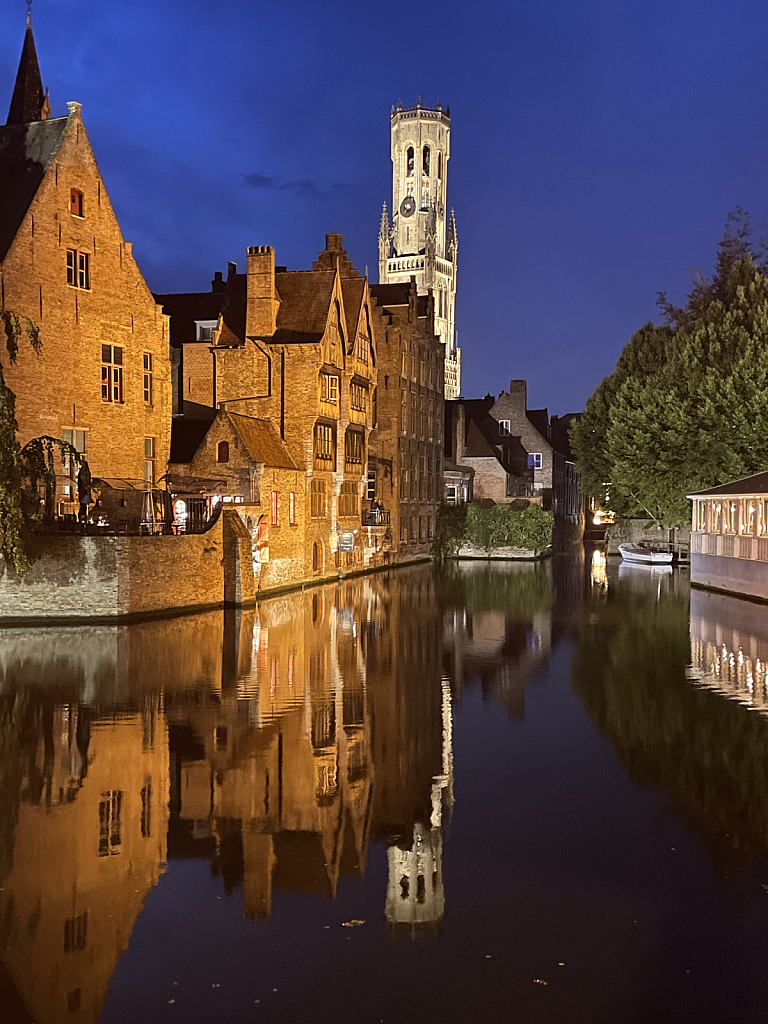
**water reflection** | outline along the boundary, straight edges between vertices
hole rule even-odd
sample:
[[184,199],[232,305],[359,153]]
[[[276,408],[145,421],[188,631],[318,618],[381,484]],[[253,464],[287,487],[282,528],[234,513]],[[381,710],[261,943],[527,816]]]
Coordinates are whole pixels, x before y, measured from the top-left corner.
[[[574,715],[579,704],[613,747],[619,764],[639,787],[655,787],[706,848],[720,872],[729,873],[768,851],[768,731],[766,680],[768,637],[762,608],[696,591],[689,606],[684,575],[622,571],[615,561],[589,555],[584,559],[535,564],[452,566],[441,574],[422,566],[275,598],[254,609],[114,627],[2,631],[0,641],[0,1000],[5,1020],[88,1023],[98,1020],[116,967],[148,896],[166,871],[193,860],[215,876],[251,921],[277,922],[291,893],[328,905],[351,879],[363,880],[372,850],[379,850],[373,913],[360,893],[354,916],[382,921],[390,937],[439,936],[452,906],[467,908],[468,878],[460,890],[462,864],[452,861],[453,883],[444,879],[444,861],[451,861],[450,823],[454,806],[454,731],[456,710],[478,690],[510,729],[522,730],[527,708],[549,691],[557,651],[579,703],[562,697],[558,716]],[[489,756],[481,726],[476,749],[462,755],[483,765]],[[492,813],[514,815],[497,780]],[[459,802],[488,799],[466,781]],[[548,752],[538,746],[531,778]],[[538,734],[557,744],[557,729]]]

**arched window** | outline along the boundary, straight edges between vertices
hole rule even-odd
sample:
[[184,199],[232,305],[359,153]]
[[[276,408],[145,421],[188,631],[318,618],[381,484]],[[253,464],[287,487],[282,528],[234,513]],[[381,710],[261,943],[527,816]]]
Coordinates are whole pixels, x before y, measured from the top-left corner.
[[406,152],[406,176],[413,176],[414,172],[414,149],[411,145]]
[[226,441],[219,441],[217,448],[217,463],[228,463],[229,459],[229,443]]
[[443,157],[442,152],[438,152],[438,157],[437,174],[438,180],[442,181]]
[[319,572],[322,568],[322,553],[320,545],[317,541],[313,543],[312,558],[312,572]]
[[425,145],[423,148],[423,173],[426,177],[430,175],[431,152],[429,146]]

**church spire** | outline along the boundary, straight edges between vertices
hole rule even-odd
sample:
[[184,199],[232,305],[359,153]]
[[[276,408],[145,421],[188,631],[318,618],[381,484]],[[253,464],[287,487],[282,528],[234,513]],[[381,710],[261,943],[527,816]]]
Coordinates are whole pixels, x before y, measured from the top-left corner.
[[31,17],[31,3],[28,3],[28,11],[25,37],[19,66],[7,120],[7,125],[22,124],[48,119],[50,115],[50,105],[47,92],[43,88],[32,28]]

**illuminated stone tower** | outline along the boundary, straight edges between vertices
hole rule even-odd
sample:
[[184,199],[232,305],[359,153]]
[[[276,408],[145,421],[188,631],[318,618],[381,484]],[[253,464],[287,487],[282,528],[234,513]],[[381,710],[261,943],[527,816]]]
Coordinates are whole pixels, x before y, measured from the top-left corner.
[[385,204],[382,214],[379,238],[379,283],[407,282],[413,275],[420,295],[433,289],[435,316],[434,330],[441,338],[445,347],[445,399],[457,398],[460,393],[460,351],[456,345],[455,326],[455,307],[458,243],[454,213],[447,210],[447,165],[450,154],[450,107],[444,112],[439,103],[435,109],[423,108],[419,99],[414,108],[404,109],[400,103],[391,112],[391,155],[393,167],[392,223]]

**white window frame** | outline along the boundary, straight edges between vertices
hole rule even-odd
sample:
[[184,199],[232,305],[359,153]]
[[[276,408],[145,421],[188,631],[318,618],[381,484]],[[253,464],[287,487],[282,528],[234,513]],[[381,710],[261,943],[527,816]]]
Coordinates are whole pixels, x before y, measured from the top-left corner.
[[499,436],[511,436],[511,421],[507,419],[502,419],[498,421],[499,425]]
[[539,452],[529,452],[528,454],[529,468],[536,470],[542,469],[543,455]]
[[196,331],[196,341],[203,342],[212,343],[213,339],[212,336],[210,338],[203,338],[203,330],[210,330],[212,335],[212,331],[218,326],[218,320],[202,320],[200,321],[195,321]]

